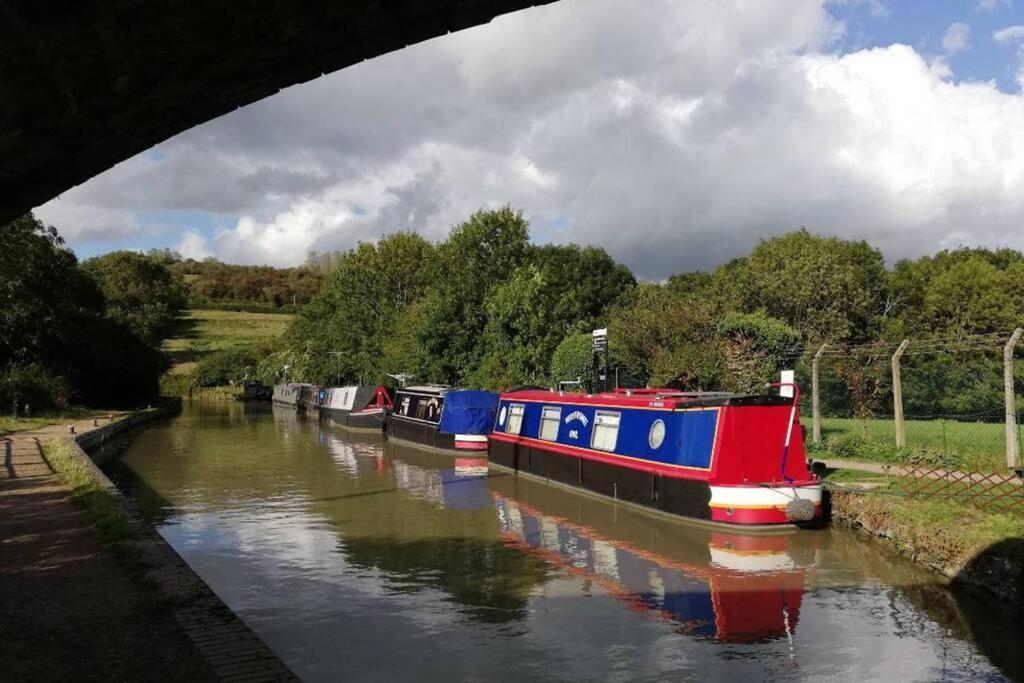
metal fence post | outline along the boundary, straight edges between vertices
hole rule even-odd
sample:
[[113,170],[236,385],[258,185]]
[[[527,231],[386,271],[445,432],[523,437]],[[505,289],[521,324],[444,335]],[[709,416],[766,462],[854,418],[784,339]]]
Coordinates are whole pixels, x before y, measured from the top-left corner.
[[896,446],[901,449],[906,447],[906,441],[902,395],[902,387],[900,369],[900,360],[909,343],[909,339],[904,339],[896,350],[891,359],[891,365],[893,389],[894,415]]
[[812,442],[817,445],[821,443],[820,402],[819,379],[819,360],[827,345],[823,343],[814,356],[812,362]]
[[1004,366],[1005,414],[1006,428],[1006,458],[1007,466],[1011,469],[1017,469],[1020,465],[1019,445],[1016,425],[1016,415],[1013,366],[1013,356],[1015,347],[1023,332],[1024,328],[1016,328],[1004,348],[1003,354]]

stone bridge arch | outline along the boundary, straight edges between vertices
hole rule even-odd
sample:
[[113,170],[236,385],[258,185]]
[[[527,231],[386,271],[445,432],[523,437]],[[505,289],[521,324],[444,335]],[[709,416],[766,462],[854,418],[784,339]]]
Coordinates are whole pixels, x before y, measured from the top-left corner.
[[0,224],[175,134],[294,85],[408,45],[490,21],[495,16],[553,0],[0,0]]

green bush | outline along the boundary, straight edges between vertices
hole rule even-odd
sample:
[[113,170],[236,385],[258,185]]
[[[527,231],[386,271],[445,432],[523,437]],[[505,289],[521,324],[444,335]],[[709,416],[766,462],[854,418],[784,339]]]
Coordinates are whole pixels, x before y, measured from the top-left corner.
[[200,361],[193,374],[195,382],[199,387],[212,387],[229,385],[251,377],[255,374],[257,360],[254,354],[247,350],[236,349],[214,352],[205,357]]

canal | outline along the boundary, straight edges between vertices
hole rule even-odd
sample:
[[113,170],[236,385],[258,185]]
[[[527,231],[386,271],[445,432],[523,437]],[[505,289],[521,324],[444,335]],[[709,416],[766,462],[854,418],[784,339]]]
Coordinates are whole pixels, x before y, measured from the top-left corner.
[[486,468],[486,462],[445,457],[388,444],[376,436],[353,436],[270,405],[192,403],[178,417],[154,424],[101,454],[102,467],[206,582],[303,680],[321,680],[717,680],[866,679],[913,681],[1022,678],[1023,627],[1001,619],[992,607],[947,588],[940,579],[850,531],[835,529],[757,536],[706,529]]

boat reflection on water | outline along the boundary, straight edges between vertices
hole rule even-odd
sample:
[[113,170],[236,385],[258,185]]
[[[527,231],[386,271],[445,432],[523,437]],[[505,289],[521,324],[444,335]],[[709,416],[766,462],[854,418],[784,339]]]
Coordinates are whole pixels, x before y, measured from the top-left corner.
[[575,577],[618,598],[629,609],[671,622],[677,632],[693,637],[729,643],[751,643],[793,637],[799,621],[807,568],[813,566],[818,535],[808,531],[766,535],[717,530],[602,500],[574,491],[488,470],[486,457],[441,457],[413,449],[352,441],[329,434],[322,436],[337,466],[351,475],[361,473],[392,480],[396,489],[436,510],[491,515],[497,528],[493,532],[505,546],[544,561],[554,573]]
[[[749,643],[793,637],[798,624],[807,568],[791,552],[795,534],[760,536],[698,528],[683,528],[687,523],[664,520],[631,510],[619,510],[603,527],[593,507],[602,505],[615,508],[613,504],[587,499],[579,507],[579,516],[597,523],[578,523],[497,491],[492,493],[501,531],[506,542],[542,556],[552,566],[593,583],[623,601],[630,608],[674,623],[678,632],[694,637],[730,643]],[[574,496],[571,492],[554,490],[553,495]],[[651,528],[645,533],[642,518],[646,517]],[[806,550],[807,538],[800,538],[801,550]],[[806,554],[813,563],[814,551]]]

